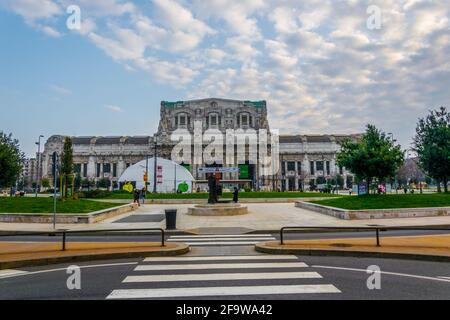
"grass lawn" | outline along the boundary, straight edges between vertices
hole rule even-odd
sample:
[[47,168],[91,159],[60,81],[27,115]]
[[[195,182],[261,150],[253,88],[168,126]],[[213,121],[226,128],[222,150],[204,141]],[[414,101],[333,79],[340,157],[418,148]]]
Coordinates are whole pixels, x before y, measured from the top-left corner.
[[438,207],[445,207],[450,206],[450,193],[435,193],[433,194],[412,194],[378,195],[373,195],[355,196],[315,201],[308,201],[317,204],[351,210],[378,209],[407,208]]
[[[290,198],[323,197],[337,197],[337,195],[311,192],[239,192],[239,198]],[[192,193],[188,194],[160,193],[155,194],[151,193],[146,194],[146,199],[208,199],[208,193]],[[120,192],[114,192],[104,197],[104,199],[132,199],[132,194]],[[232,193],[225,193],[219,198],[232,199]]]
[[[20,198],[0,198],[0,214],[5,213],[53,213],[53,198],[30,198],[26,197]],[[112,203],[98,202],[81,199],[82,200],[77,200],[57,201],[57,213],[60,214],[74,213],[81,214],[85,214],[96,211],[118,206],[118,203]]]

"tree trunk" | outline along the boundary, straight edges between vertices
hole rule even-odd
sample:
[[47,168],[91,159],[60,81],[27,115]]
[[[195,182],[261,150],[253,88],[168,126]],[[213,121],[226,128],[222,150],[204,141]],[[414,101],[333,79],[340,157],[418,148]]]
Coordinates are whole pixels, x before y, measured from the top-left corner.
[[371,180],[368,176],[366,179],[366,183],[367,187],[366,185],[367,190],[367,194],[370,195],[370,186]]
[[67,189],[68,185],[67,176],[65,176],[64,183],[65,187],[64,188],[64,199],[67,199]]
[[443,181],[444,185],[444,192],[448,192],[448,181],[447,177],[444,177]]
[[438,179],[436,180],[437,184],[437,192],[440,193],[441,191],[441,181]]

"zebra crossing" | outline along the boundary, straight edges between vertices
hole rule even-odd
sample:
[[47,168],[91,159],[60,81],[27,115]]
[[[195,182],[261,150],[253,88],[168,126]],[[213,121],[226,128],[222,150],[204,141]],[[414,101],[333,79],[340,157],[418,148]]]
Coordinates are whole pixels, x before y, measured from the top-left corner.
[[299,299],[305,294],[336,294],[342,292],[332,284],[326,282],[318,272],[309,270],[309,266],[292,255],[249,255],[243,256],[224,256],[157,257],[144,259],[121,283],[121,288],[115,289],[108,295],[106,299],[123,299],[192,298],[235,297],[273,298],[285,295],[294,295]]
[[264,241],[269,241],[277,239],[270,234],[225,234],[221,235],[174,235],[169,237],[167,241],[170,242],[182,242],[187,244],[191,246],[239,246],[252,245]]

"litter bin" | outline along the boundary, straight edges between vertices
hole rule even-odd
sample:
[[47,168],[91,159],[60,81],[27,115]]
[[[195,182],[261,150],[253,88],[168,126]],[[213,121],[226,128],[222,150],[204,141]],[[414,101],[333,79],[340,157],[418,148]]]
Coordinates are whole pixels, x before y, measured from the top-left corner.
[[177,209],[167,209],[165,210],[166,224],[166,229],[168,230],[172,230],[176,229],[176,221]]

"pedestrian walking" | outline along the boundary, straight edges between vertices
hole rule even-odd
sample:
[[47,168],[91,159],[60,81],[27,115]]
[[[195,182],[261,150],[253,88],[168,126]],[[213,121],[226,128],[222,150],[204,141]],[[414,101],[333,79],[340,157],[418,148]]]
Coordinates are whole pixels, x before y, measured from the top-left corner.
[[137,203],[139,207],[140,205],[140,193],[139,189],[135,189],[134,192],[134,202],[132,203]]
[[142,188],[141,192],[140,193],[140,197],[143,205],[144,204],[145,204],[146,191],[145,188]]
[[233,202],[236,203],[238,202],[238,192],[239,192],[237,187],[234,187],[233,198]]

